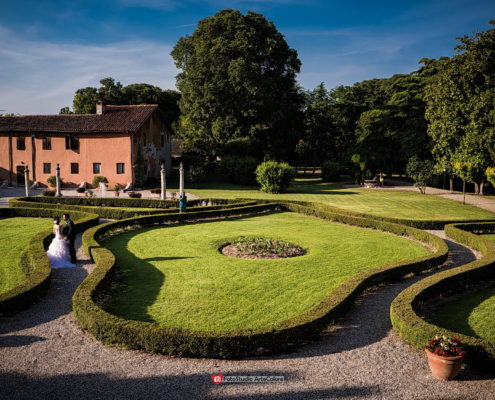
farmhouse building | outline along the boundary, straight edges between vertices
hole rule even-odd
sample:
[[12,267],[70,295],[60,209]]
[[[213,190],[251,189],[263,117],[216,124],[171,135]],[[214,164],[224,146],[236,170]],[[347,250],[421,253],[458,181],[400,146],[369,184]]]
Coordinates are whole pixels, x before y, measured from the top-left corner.
[[146,179],[159,177],[160,165],[164,161],[168,173],[171,171],[171,129],[157,105],[107,105],[98,101],[96,114],[33,115],[0,117],[0,181],[14,185],[24,184],[24,169],[27,164],[31,181],[47,186],[47,179],[55,174],[57,164],[60,165],[61,178],[64,186],[78,186],[85,182],[90,184],[96,175],[106,176],[111,187],[117,183],[126,187],[130,183],[136,186],[142,185]]

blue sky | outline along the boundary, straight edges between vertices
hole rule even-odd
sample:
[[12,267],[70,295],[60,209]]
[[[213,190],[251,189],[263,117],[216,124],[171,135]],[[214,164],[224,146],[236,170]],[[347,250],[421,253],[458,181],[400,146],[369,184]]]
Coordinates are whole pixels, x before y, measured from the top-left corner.
[[275,24],[290,45],[298,51],[303,66],[297,79],[303,87],[310,89],[323,81],[329,89],[341,84],[348,85],[366,79],[391,76],[395,73],[407,73],[417,69],[419,60],[424,57],[433,58],[454,55],[455,37],[490,28],[488,20],[495,19],[495,0],[396,1],[250,0],[105,0],[69,1],[19,0],[2,3],[0,15],[0,111],[24,114],[56,114],[61,107],[71,105],[74,92],[80,87],[97,86],[101,78],[110,76],[125,84],[145,82],[167,89],[175,89],[176,68],[169,53],[180,37],[193,32],[198,21],[224,8],[233,8],[245,12],[250,10],[262,13]]

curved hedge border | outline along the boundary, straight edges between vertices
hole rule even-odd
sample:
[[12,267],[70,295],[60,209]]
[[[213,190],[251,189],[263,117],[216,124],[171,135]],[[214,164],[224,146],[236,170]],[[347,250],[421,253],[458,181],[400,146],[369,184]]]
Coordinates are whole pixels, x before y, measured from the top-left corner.
[[[443,240],[433,235],[413,228],[385,222],[334,214],[321,208],[316,209],[309,204],[304,205],[287,202],[282,203],[267,203],[256,206],[240,207],[235,209],[145,217],[113,222],[90,229],[83,236],[83,245],[96,264],[96,268],[79,287],[73,296],[73,310],[83,327],[104,343],[121,345],[131,349],[141,349],[146,351],[181,356],[228,358],[235,358],[269,352],[282,352],[300,344],[316,338],[328,323],[343,315],[352,305],[355,299],[367,288],[379,283],[397,280],[408,274],[430,269],[444,262],[447,258],[448,248]],[[436,248],[435,253],[410,261],[386,265],[358,274],[337,288],[319,304],[303,314],[267,328],[216,333],[192,331],[162,326],[152,323],[124,319],[106,312],[97,303],[98,294],[106,289],[111,282],[115,267],[115,258],[111,251],[101,246],[99,240],[117,230],[130,229],[162,223],[173,222],[180,222],[233,215],[240,215],[268,210],[273,210],[279,208],[320,217],[357,226],[383,230],[400,235],[409,235]]]
[[447,236],[482,253],[482,258],[453,269],[435,274],[416,283],[405,290],[393,301],[390,311],[391,319],[394,330],[404,339],[416,348],[424,348],[429,339],[437,335],[457,336],[467,345],[468,353],[466,363],[477,369],[489,370],[493,371],[495,367],[495,343],[490,343],[481,339],[451,331],[440,327],[426,321],[417,314],[422,304],[439,298],[462,292],[468,286],[495,279],[495,243],[480,237],[471,231],[495,230],[495,223],[487,223],[452,224],[446,226],[445,231]]
[[[287,203],[298,204],[302,205],[309,204],[316,208],[320,207],[331,212],[331,213],[340,215],[358,218],[372,219],[378,221],[382,221],[391,223],[404,225],[424,230],[443,230],[445,226],[449,224],[490,222],[495,223],[495,213],[493,219],[479,220],[478,221],[472,220],[422,220],[404,219],[378,216],[369,214],[360,213],[355,211],[343,209],[323,203],[315,202],[293,201],[287,201]],[[236,200],[245,201],[253,201],[256,199],[246,198],[239,198]],[[267,202],[271,200],[256,200],[259,202]]]
[[[96,214],[105,219],[125,219],[139,216],[169,213],[176,213],[178,204],[177,201],[149,199],[91,198],[80,197],[20,197],[9,200],[9,206],[21,208],[24,207],[57,210],[73,210]],[[220,209],[256,204],[255,201],[233,201],[221,199],[200,199],[188,201],[188,211],[196,211]],[[138,210],[141,208],[153,208],[153,210]],[[202,204],[216,204],[214,205],[207,205],[203,206]],[[135,208],[131,211],[127,208]]]
[[[51,272],[49,261],[46,255],[46,249],[49,245],[53,237],[51,230],[37,233],[31,240],[25,251],[21,255],[21,266],[25,272],[26,278],[21,284],[12,289],[0,294],[0,315],[9,315],[28,307],[40,297],[44,295],[48,289]],[[0,218],[11,217],[53,217],[53,210],[19,208],[2,208],[0,211]],[[71,215],[75,222],[76,228],[80,232],[98,224],[99,219],[97,215],[84,213],[71,212]]]

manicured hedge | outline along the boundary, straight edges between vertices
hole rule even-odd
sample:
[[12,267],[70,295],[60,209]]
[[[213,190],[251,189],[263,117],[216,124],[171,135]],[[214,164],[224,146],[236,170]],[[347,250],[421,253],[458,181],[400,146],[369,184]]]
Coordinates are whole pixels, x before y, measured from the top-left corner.
[[[143,199],[123,199],[101,198],[69,197],[50,198],[44,197],[20,197],[9,200],[10,207],[23,207],[58,210],[72,210],[96,214],[105,219],[123,219],[146,215],[151,215],[167,213],[177,213],[177,201],[167,201]],[[241,205],[240,201],[219,199],[200,199],[188,201],[188,211],[214,210],[215,209],[235,207]],[[255,204],[255,201],[250,201],[241,203],[243,204]],[[169,208],[160,208],[156,205],[160,204]],[[117,204],[124,204],[127,202],[130,204],[123,206]],[[148,207],[151,203],[152,207]],[[119,201],[126,201],[122,203]]]
[[[285,351],[295,346],[316,338],[329,323],[341,316],[352,306],[354,301],[366,288],[384,282],[396,280],[410,273],[429,269],[443,263],[447,257],[448,250],[444,241],[431,234],[412,228],[384,222],[335,214],[322,208],[316,208],[309,203],[304,205],[287,202],[282,203],[269,203],[226,210],[207,211],[198,213],[178,214],[144,217],[113,222],[90,229],[83,236],[83,246],[96,263],[95,271],[79,286],[73,298],[73,310],[82,325],[98,339],[107,344],[117,344],[132,349],[141,349],[146,351],[181,356],[228,358],[235,358],[264,353],[276,353]],[[387,231],[397,234],[411,236],[436,248],[435,253],[407,262],[402,262],[382,266],[369,271],[365,271],[345,282],[319,304],[302,315],[282,322],[269,328],[252,330],[242,330],[218,333],[192,331],[162,326],[151,323],[124,319],[108,313],[98,305],[98,297],[106,291],[113,278],[115,267],[115,256],[107,249],[100,246],[100,241],[109,235],[127,229],[133,229],[154,224],[164,224],[174,222],[182,222],[221,217],[228,215],[241,215],[273,209],[281,208],[348,224]]]
[[[52,231],[48,230],[37,234],[33,237],[25,251],[21,256],[21,265],[25,272],[26,278],[20,285],[6,292],[0,294],[0,315],[9,315],[27,307],[45,294],[49,286],[49,281],[51,274],[51,269],[45,250],[49,245],[53,237]],[[4,208],[0,210],[0,218],[15,217],[54,217],[54,210],[19,208]],[[93,214],[71,212],[71,218],[75,221],[76,230],[80,232],[98,224],[99,220],[98,216]]]
[[420,315],[423,303],[430,303],[441,297],[446,297],[456,293],[461,293],[468,288],[487,281],[495,279],[495,244],[471,232],[480,231],[495,231],[495,223],[485,223],[452,224],[446,226],[445,231],[447,236],[482,253],[482,258],[456,268],[439,273],[422,280],[403,291],[392,303],[390,312],[393,328],[404,339],[417,348],[424,348],[429,339],[437,335],[457,336],[467,345],[468,351],[467,364],[475,368],[493,372],[495,368],[495,343],[490,343],[484,340],[445,329],[426,321]]
[[[324,209],[336,214],[375,220],[410,226],[418,229],[427,230],[443,230],[446,225],[455,223],[457,224],[461,223],[484,222],[495,222],[495,217],[491,219],[477,221],[459,220],[421,220],[405,219],[385,217],[361,213],[355,211],[342,209],[322,203],[316,202],[310,202],[315,208],[324,207]],[[308,204],[308,202],[298,201],[292,201],[291,199],[290,203],[297,204]],[[238,198],[237,200],[242,201],[254,200],[256,199],[244,198]],[[263,202],[265,200],[256,200],[259,202]]]

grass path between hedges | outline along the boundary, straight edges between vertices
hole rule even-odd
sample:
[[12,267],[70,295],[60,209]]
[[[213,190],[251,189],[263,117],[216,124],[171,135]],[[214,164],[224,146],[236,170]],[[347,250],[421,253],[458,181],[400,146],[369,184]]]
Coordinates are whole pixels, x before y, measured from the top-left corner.
[[[451,330],[484,339],[495,344],[495,285],[490,286],[465,295],[452,301],[447,302],[438,308],[431,317],[434,323]],[[495,242],[495,234],[486,234],[481,237]]]
[[418,192],[406,191],[393,191],[374,189],[352,188],[343,188],[341,184],[323,182],[317,177],[306,177],[297,179],[289,188],[288,193],[280,194],[269,194],[261,192],[255,187],[249,187],[214,181],[197,184],[197,188],[186,187],[187,191],[203,198],[241,198],[291,200],[320,202],[345,209],[378,216],[419,220],[468,220],[495,219],[495,214],[470,205],[464,205],[456,201],[433,195],[422,195]]
[[52,223],[51,219],[47,218],[16,217],[0,219],[0,293],[3,293],[15,287],[25,279],[24,273],[20,265],[20,257],[25,250],[32,237],[38,233],[51,227]]
[[[223,331],[242,328],[249,329],[269,326],[300,314],[312,308],[341,283],[361,271],[394,262],[416,258],[427,254],[428,250],[416,242],[381,232],[332,223],[294,213],[280,212],[246,218],[163,227],[156,227],[120,234],[108,240],[105,244],[116,256],[122,280],[107,307],[109,311],[125,318],[154,322],[165,325],[198,330]],[[277,238],[300,245],[309,251],[304,256],[274,260],[257,260],[226,257],[218,251],[220,244],[244,235]]]

